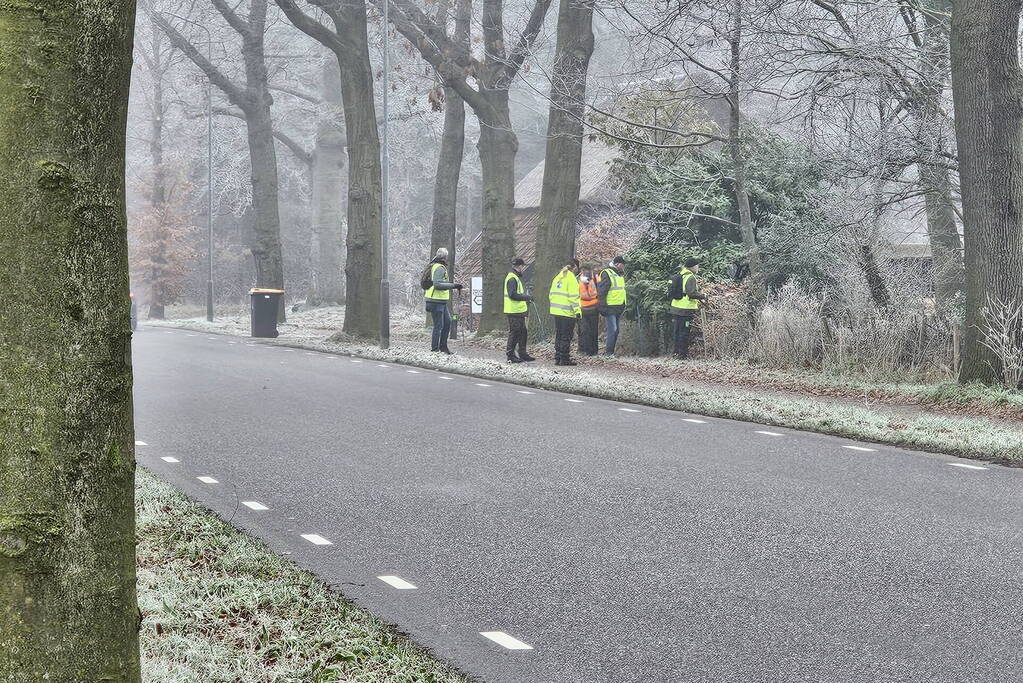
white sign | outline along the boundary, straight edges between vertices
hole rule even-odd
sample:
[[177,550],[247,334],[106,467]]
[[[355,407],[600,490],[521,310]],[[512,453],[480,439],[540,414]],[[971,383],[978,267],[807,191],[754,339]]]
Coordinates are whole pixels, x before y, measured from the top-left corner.
[[483,294],[482,277],[471,277],[471,313],[478,314],[483,312]]

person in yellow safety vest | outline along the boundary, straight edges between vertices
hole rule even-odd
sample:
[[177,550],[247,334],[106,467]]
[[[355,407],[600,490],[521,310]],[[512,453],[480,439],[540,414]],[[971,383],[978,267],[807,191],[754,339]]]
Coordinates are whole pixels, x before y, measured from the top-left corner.
[[506,276],[504,284],[504,311],[508,321],[509,329],[506,350],[508,361],[512,363],[529,362],[537,359],[527,353],[528,333],[526,322],[528,314],[528,304],[535,299],[527,293],[522,278],[527,265],[522,258],[516,258],[512,263],[512,269]]
[[438,249],[435,257],[429,265],[423,279],[423,285],[429,284],[424,293],[426,309],[432,316],[432,328],[431,351],[444,353],[450,355],[454,353],[448,349],[448,340],[451,324],[451,317],[448,308],[451,296],[451,290],[455,289],[461,292],[463,285],[448,281],[448,273],[447,266],[448,250],[442,247]]
[[597,279],[597,287],[600,298],[600,314],[605,317],[607,330],[606,337],[605,356],[614,356],[620,328],[620,320],[625,310],[627,302],[626,284],[624,275],[625,259],[620,255],[614,257],[608,266],[599,273]]
[[706,302],[708,297],[699,291],[696,276],[699,271],[699,260],[695,258],[686,259],[683,269],[669,280],[671,292],[670,312],[674,317],[674,358],[682,360],[688,358],[688,348],[692,323],[702,304]]
[[580,267],[578,259],[571,259],[554,278],[551,284],[549,295],[550,303],[550,313],[554,317],[556,330],[555,341],[555,364],[561,366],[573,366],[578,365],[571,358],[571,348],[574,329],[576,321],[582,314],[578,276]]

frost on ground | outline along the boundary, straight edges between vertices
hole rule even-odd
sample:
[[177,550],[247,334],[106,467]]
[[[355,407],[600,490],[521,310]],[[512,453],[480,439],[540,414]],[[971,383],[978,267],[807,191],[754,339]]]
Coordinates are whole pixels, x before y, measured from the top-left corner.
[[[494,339],[451,343],[459,355],[449,357],[429,352],[424,318],[414,311],[395,321],[391,347],[388,351],[335,332],[341,323],[329,329],[327,323],[334,314],[343,318],[343,309],[331,308],[294,313],[275,343],[400,363],[525,385],[706,415],[829,434],[856,439],[996,461],[1023,463],[1023,432],[1017,419],[988,419],[984,410],[977,415],[962,415],[923,403],[908,403],[909,409],[862,394],[860,400],[852,399],[864,388],[852,382],[845,385],[846,395],[838,391],[841,383],[790,390],[720,381],[721,363],[706,362],[683,365],[673,360],[637,358],[585,359],[580,367],[564,369],[548,365],[507,365]],[[226,318],[211,325],[204,320],[173,320],[161,324],[234,334],[248,335],[247,317],[243,329],[236,319]],[[917,390],[940,398],[941,385]],[[737,369],[743,375],[771,373],[750,367]],[[1020,410],[1014,401],[1008,401],[1006,415],[1012,417]],[[548,356],[548,345],[537,345],[535,353],[542,358]],[[993,394],[979,396],[989,406],[1000,399]]]
[[366,682],[438,682],[467,683],[468,679],[430,656],[426,651],[344,599],[308,572],[302,571],[255,540],[239,532],[141,468],[137,475],[138,575],[139,606],[142,612],[141,645],[145,681],[179,683],[198,681],[243,681],[251,683],[351,681]]

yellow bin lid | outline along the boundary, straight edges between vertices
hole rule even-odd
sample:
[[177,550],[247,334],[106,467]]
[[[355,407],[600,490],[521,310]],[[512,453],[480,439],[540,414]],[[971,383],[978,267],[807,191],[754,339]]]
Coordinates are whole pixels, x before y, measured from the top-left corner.
[[284,294],[285,290],[276,289],[258,288],[252,288],[249,293],[252,294]]

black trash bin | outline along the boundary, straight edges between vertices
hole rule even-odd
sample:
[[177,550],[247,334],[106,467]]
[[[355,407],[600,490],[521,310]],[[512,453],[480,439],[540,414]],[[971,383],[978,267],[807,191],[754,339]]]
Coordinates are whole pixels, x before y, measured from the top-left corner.
[[251,337],[266,338],[274,338],[278,337],[277,319],[280,302],[280,297],[284,294],[284,290],[255,288],[250,290],[251,304],[250,311]]

